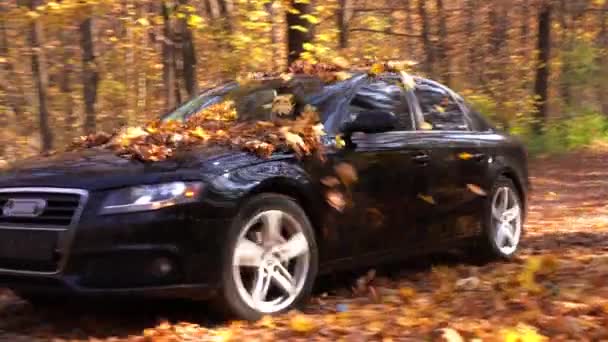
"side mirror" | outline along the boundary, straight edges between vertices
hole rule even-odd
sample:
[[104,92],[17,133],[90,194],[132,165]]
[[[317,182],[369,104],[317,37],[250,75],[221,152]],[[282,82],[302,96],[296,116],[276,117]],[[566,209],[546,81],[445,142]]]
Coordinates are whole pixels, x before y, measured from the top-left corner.
[[341,132],[348,135],[356,132],[371,133],[381,133],[390,131],[397,127],[397,117],[392,112],[379,110],[370,110],[357,113],[354,120],[345,123],[342,127]]

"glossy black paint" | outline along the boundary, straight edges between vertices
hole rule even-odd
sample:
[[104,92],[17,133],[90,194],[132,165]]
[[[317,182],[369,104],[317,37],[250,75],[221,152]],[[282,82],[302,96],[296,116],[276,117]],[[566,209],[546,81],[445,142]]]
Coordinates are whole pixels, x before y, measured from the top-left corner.
[[[291,154],[276,154],[266,160],[251,154],[222,148],[194,149],[165,162],[146,164],[117,157],[108,152],[92,150],[27,161],[0,175],[0,188],[29,187],[70,188],[87,190],[89,195],[69,248],[66,267],[56,274],[45,275],[0,269],[0,284],[21,291],[55,291],[85,294],[130,293],[194,297],[210,294],[220,286],[219,261],[227,230],[242,201],[258,193],[273,192],[295,197],[308,214],[315,228],[319,248],[322,272],[374,263],[384,260],[456,246],[480,234],[484,202],[488,199],[469,190],[470,184],[489,190],[499,175],[506,175],[514,181],[525,200],[529,188],[526,155],[520,143],[507,135],[497,132],[462,103],[470,128],[466,131],[393,131],[381,133],[352,133],[348,147],[337,148],[332,137],[349,116],[348,107],[355,91],[368,81],[366,75],[358,75],[345,82],[328,86],[321,93],[311,95],[306,99],[322,110],[322,117],[328,132],[326,164],[313,160],[300,161]],[[100,215],[101,203],[111,190],[127,186],[167,182],[177,180],[199,180],[205,183],[204,194],[198,203],[139,213]],[[351,163],[358,172],[359,180],[351,189],[353,204],[340,213],[326,204],[319,178],[333,174],[332,167],[341,162]],[[157,278],[149,270],[158,257],[169,258],[177,268],[169,275]],[[411,113],[414,127],[419,127],[420,109],[412,92],[407,92],[404,98]],[[16,227],[0,227],[0,234]],[[461,153],[468,153],[471,158],[460,158]]]

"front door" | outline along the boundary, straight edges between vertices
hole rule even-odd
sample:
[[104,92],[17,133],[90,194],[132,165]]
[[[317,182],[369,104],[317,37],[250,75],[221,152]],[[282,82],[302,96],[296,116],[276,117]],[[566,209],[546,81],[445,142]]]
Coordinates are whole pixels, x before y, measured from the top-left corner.
[[[407,250],[407,244],[417,241],[413,218],[415,214],[413,203],[416,197],[414,191],[418,177],[423,171],[427,164],[423,151],[409,144],[414,125],[409,102],[403,89],[392,81],[380,79],[374,79],[369,81],[357,91],[347,109],[353,118],[359,111],[370,110],[380,110],[392,112],[398,119],[398,125],[393,131],[373,134],[354,133],[351,138],[352,143],[330,155],[324,171],[327,175],[334,174],[336,168],[353,169],[357,174],[356,180],[342,192],[346,203],[345,208],[331,210],[327,222],[331,222],[323,239],[336,240],[336,245],[349,246],[347,250],[339,249],[332,251],[331,259],[356,255],[359,260],[373,260],[394,254],[396,250]],[[367,255],[371,258],[360,258]]]

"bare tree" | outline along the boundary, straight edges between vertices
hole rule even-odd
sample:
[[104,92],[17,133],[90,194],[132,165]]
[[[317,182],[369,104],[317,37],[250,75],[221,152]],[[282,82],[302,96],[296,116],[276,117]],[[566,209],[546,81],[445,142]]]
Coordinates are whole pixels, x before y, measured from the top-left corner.
[[82,51],[82,68],[83,90],[85,109],[84,132],[87,134],[95,133],[96,125],[95,104],[97,99],[97,87],[99,79],[95,57],[93,34],[93,17],[89,16],[82,21],[80,25],[80,43]]
[[548,117],[548,110],[547,97],[549,84],[549,61],[551,53],[551,26],[552,6],[550,2],[544,2],[541,6],[538,15],[538,38],[537,47],[539,52],[538,65],[536,73],[534,92],[537,97],[537,119],[534,125],[534,129],[537,134],[542,134],[542,128]]
[[[52,133],[49,124],[49,115],[47,99],[48,76],[46,58],[44,51],[43,44],[44,40],[42,23],[37,19],[32,19],[30,26],[29,39],[28,38],[31,51],[31,62],[32,74],[37,91],[39,114],[39,122],[41,141],[41,148],[42,152],[47,152],[52,149],[53,143]],[[27,6],[32,10],[34,10],[43,3],[40,0],[27,0]]]
[[161,5],[161,15],[163,19],[162,55],[163,69],[163,83],[165,103],[165,110],[168,111],[176,106],[175,72],[174,61],[174,45],[170,14],[170,10],[166,1],[163,1]]
[[427,10],[426,1],[418,1],[418,12],[421,22],[421,42],[423,47],[424,55],[425,53],[423,67],[424,71],[430,75],[434,75],[434,70],[433,70],[435,62],[434,46],[432,44],[430,34],[430,25]]
[[310,42],[314,36],[313,29],[313,25],[302,16],[311,14],[313,9],[313,0],[307,3],[294,0],[291,1],[291,7],[296,11],[288,11],[287,15],[288,47],[288,64],[290,64],[299,58],[304,50],[304,44]]

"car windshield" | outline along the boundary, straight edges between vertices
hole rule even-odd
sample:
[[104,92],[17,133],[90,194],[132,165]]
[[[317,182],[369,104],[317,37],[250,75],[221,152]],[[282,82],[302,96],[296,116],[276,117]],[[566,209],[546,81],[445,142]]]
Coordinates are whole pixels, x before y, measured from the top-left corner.
[[216,87],[206,91],[186,102],[173,111],[165,115],[162,119],[163,121],[170,120],[184,121],[208,107],[226,101],[233,101],[237,114],[237,121],[262,120],[272,120],[276,114],[287,117],[292,117],[297,115],[307,103],[310,103],[316,94],[320,94],[324,88],[324,84],[320,80],[309,78],[311,79],[296,79],[288,81],[277,79],[253,82],[243,85],[233,82]]

